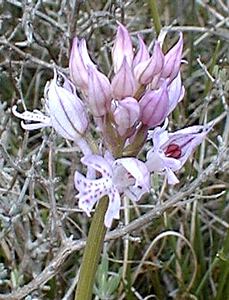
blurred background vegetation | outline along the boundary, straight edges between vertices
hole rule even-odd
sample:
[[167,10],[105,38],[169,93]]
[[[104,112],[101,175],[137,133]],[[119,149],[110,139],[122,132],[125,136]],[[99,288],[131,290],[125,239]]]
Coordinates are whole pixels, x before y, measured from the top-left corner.
[[162,27],[166,27],[169,33],[166,39],[167,49],[176,42],[179,30],[184,33],[184,62],[182,68],[182,75],[186,91],[185,97],[171,118],[171,131],[190,125],[202,124],[215,119],[214,129],[179,175],[180,183],[173,188],[165,185],[162,178],[154,177],[151,195],[135,206],[126,199],[120,222],[115,224],[113,229],[122,227],[157,207],[162,207],[180,191],[186,191],[196,178],[195,190],[188,193],[174,206],[168,207],[151,222],[105,243],[94,292],[94,299],[177,299],[224,300],[229,299],[229,166],[228,162],[229,120],[228,96],[229,92],[228,64],[229,54],[229,0],[196,0],[129,1],[113,0],[103,1],[51,0],[2,0],[0,4],[0,299],[20,300],[72,299],[82,256],[83,246],[79,243],[86,237],[90,220],[77,207],[73,182],[73,174],[79,163],[80,155],[70,144],[48,129],[28,133],[21,128],[20,121],[11,114],[11,107],[18,103],[20,110],[44,109],[43,93],[46,82],[52,78],[54,66],[68,74],[68,61],[72,38],[76,35],[86,38],[91,57],[100,65],[102,71],[109,75],[111,68],[111,50],[117,20],[125,24],[132,36],[133,42],[137,47],[137,34],[141,33],[148,46],[152,45],[156,35],[152,20],[153,15],[152,4],[157,4]]

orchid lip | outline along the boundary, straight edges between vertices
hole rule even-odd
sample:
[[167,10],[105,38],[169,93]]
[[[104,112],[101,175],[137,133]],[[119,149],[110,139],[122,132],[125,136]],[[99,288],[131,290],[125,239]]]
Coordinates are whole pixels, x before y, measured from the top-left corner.
[[181,151],[181,147],[176,144],[170,144],[165,151],[165,155],[168,157],[178,158],[180,157],[182,152]]

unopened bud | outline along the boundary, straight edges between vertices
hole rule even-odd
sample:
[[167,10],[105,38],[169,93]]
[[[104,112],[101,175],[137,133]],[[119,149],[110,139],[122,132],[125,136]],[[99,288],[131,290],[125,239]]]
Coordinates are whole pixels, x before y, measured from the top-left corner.
[[146,61],[150,58],[149,52],[143,40],[139,34],[138,37],[139,47],[138,51],[135,56],[133,62],[133,67],[134,67],[140,63]]
[[129,34],[126,28],[122,24],[118,22],[119,26],[117,32],[114,44],[112,51],[112,55],[114,67],[114,72],[116,73],[120,68],[123,62],[124,58],[125,57],[126,57],[128,65],[130,66],[132,65],[133,57],[133,53],[132,42]]
[[162,51],[158,42],[156,42],[154,48],[153,55],[149,59],[138,64],[134,69],[134,74],[138,82],[145,85],[149,83],[153,80],[154,76],[161,72],[163,67],[164,61],[164,55]]
[[180,37],[178,41],[169,51],[165,56],[164,66],[162,72],[161,76],[166,79],[168,79],[169,83],[177,76],[180,70],[181,58],[182,58],[183,42],[183,37],[182,33],[180,33]]
[[[85,108],[81,100],[77,96],[77,95],[64,88],[64,83],[62,86],[58,83],[57,78],[62,75],[55,73],[54,79],[51,82],[47,89],[48,107],[52,125],[55,130],[66,139],[74,140],[75,141],[83,136],[88,126],[88,120]],[[69,86],[71,84],[65,83],[65,85]],[[63,80],[67,80],[66,78]]]
[[113,94],[114,98],[118,99],[122,99],[126,97],[133,96],[134,93],[136,89],[135,77],[134,79],[133,73],[127,61],[127,57],[124,57],[123,62],[119,70],[115,75],[112,81],[111,86],[112,84]]
[[103,74],[93,67],[89,67],[88,74],[89,74],[88,83],[88,101],[89,107],[92,113],[95,117],[99,117],[105,115],[110,109],[112,96],[111,87],[110,83],[107,77]]
[[118,131],[121,136],[125,134],[127,131],[129,129],[135,124],[139,121],[140,112],[140,108],[139,104],[136,99],[135,99],[131,97],[127,97],[121,101],[119,101],[117,107],[114,112],[114,119],[117,125]]
[[169,101],[166,82],[164,82],[160,89],[146,92],[139,102],[141,110],[141,122],[149,127],[154,127],[161,124],[165,119],[168,113]]
[[77,87],[81,89],[83,92],[87,93],[88,85],[88,66],[95,66],[93,62],[91,60],[88,53],[86,45],[86,41],[84,39],[80,40],[76,37],[73,40],[69,63],[70,75],[71,79]]

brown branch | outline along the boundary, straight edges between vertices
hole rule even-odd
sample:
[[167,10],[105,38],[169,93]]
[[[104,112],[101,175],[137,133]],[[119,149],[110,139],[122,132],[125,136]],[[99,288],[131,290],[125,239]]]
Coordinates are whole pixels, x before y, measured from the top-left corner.
[[3,37],[0,40],[0,44],[1,44],[13,50],[23,58],[32,62],[37,65],[44,67],[44,68],[53,69],[54,67],[59,70],[63,72],[67,71],[66,70],[66,69],[60,67],[53,63],[51,64],[40,59],[31,55],[30,53],[26,53],[24,52],[6,39],[7,38]]
[[[60,24],[53,19],[47,15],[43,13],[38,10],[35,10],[35,15],[46,22],[50,24],[50,25],[55,27],[60,31],[66,34],[66,27],[61,24]],[[23,3],[22,5],[21,1],[13,0],[7,0],[7,2],[17,7],[22,8],[23,8]]]

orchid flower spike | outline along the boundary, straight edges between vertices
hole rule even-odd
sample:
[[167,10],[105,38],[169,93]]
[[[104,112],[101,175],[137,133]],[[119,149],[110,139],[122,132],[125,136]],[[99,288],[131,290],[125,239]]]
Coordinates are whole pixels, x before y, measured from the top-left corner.
[[[165,55],[162,50],[162,44],[166,33],[162,33],[155,42],[151,56],[141,36],[138,34],[138,48],[136,52],[133,47],[130,34],[125,26],[118,22],[118,26],[112,51],[113,68],[114,74],[111,80],[99,70],[90,57],[87,48],[85,39],[74,38],[72,45],[69,62],[70,80],[62,73],[55,71],[53,79],[46,85],[45,94],[46,105],[44,113],[37,110],[19,113],[16,106],[12,107],[13,114],[22,120],[22,127],[29,130],[51,127],[61,136],[76,143],[84,155],[81,161],[85,166],[85,173],[75,172],[74,180],[79,207],[89,216],[96,203],[104,196],[108,197],[109,202],[104,221],[106,227],[111,227],[113,219],[119,219],[122,197],[127,196],[133,201],[139,201],[142,196],[150,191],[150,172],[166,175],[169,184],[175,184],[179,182],[175,172],[179,171],[196,148],[202,142],[213,125],[193,126],[171,133],[167,129],[169,115],[183,98],[185,91],[182,81],[180,68],[181,64],[183,45],[183,37],[181,32],[177,42]],[[138,153],[144,154],[144,146],[149,128],[153,128],[149,136],[153,144],[152,148],[147,152],[145,162],[138,159]],[[96,125],[91,134],[87,132],[95,123]],[[76,90],[83,96],[82,101],[78,96]],[[92,120],[92,126],[89,126],[89,120]]]

